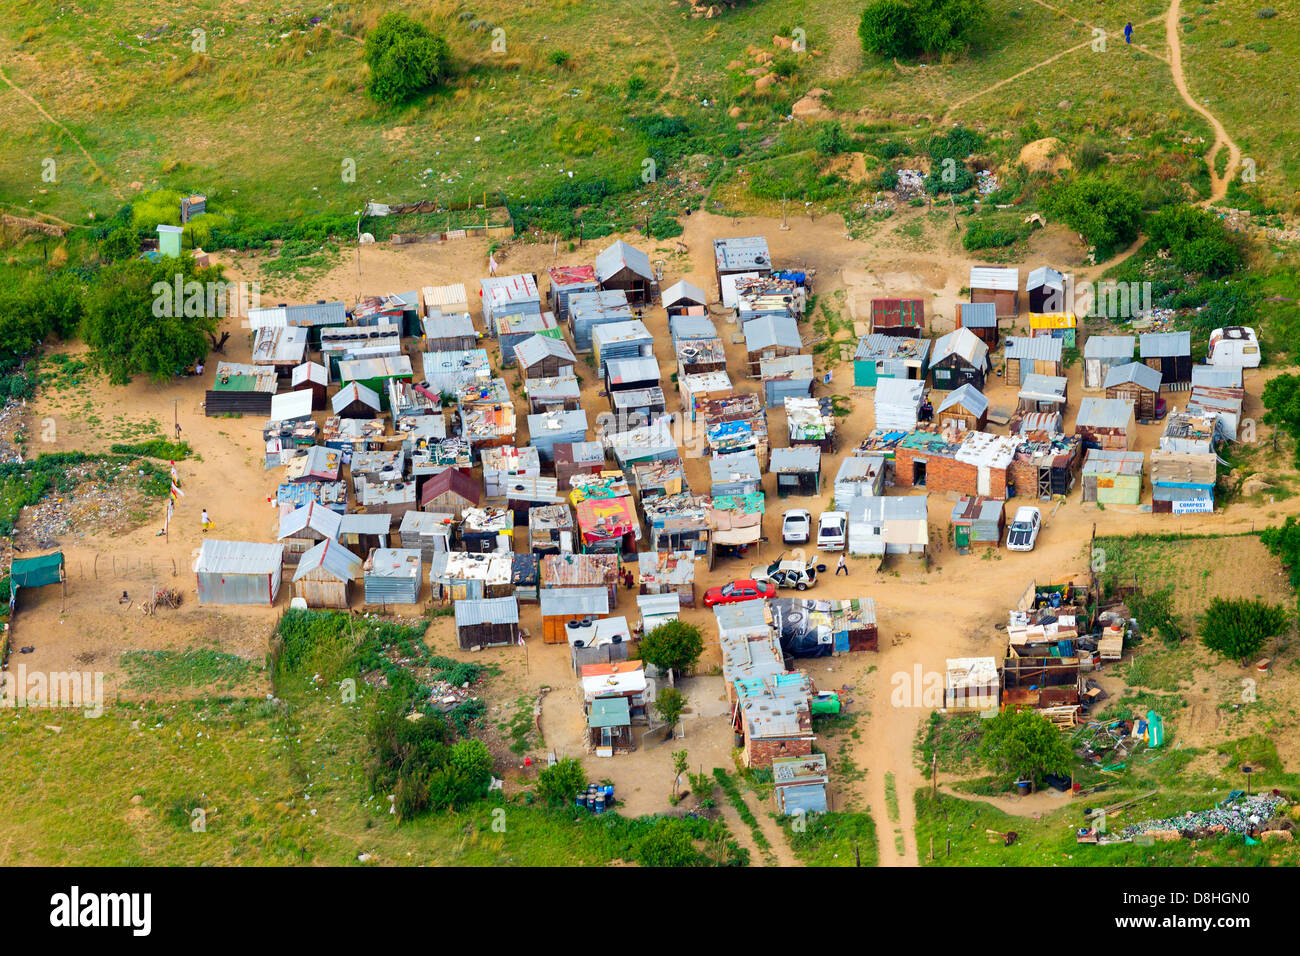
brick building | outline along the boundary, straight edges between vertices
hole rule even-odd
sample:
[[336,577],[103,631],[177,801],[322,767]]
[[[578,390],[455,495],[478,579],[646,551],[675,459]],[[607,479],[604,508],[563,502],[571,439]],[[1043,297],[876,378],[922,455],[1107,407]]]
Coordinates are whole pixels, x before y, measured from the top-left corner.
[[899,487],[924,486],[928,492],[940,494],[951,492],[968,495],[976,495],[1003,500],[1007,498],[1008,471],[1016,452],[1017,442],[1013,438],[976,431],[953,434],[943,434],[926,431],[916,431],[905,437],[895,449],[895,484]]

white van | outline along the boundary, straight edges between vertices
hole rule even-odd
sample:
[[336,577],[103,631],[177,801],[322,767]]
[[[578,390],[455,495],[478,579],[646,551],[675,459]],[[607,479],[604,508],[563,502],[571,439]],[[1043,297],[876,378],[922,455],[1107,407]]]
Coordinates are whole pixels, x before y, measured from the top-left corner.
[[1262,359],[1255,330],[1251,327],[1238,327],[1215,328],[1210,334],[1208,355],[1206,361],[1208,365],[1248,368],[1258,368]]
[[828,511],[822,513],[819,519],[817,533],[817,550],[822,551],[842,552],[845,548],[847,532],[847,513],[842,511]]

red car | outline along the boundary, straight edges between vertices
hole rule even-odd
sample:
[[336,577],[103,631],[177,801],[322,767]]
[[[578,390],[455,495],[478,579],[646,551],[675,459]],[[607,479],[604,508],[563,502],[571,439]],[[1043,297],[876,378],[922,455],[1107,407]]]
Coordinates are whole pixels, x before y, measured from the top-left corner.
[[705,607],[710,608],[716,605],[733,603],[764,598],[775,598],[777,588],[770,582],[760,582],[752,579],[738,579],[720,587],[711,588],[706,591],[703,601]]

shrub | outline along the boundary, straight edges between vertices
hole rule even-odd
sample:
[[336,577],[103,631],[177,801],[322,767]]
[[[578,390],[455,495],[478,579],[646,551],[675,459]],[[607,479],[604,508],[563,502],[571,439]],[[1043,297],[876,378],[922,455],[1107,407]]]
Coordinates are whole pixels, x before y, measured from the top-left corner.
[[850,138],[839,123],[827,123],[819,126],[814,137],[814,147],[819,154],[825,156],[833,156],[844,152],[850,149],[852,142]]
[[1095,248],[1098,260],[1107,258],[1116,250],[1129,243],[1137,236],[1142,217],[1141,201],[1136,190],[1126,184],[1089,177],[1084,177],[1060,184],[1047,190],[1043,197],[1043,208],[1050,214],[1062,219],[1080,234],[1084,241]]
[[367,88],[371,97],[382,103],[393,104],[404,102],[416,94],[431,87],[446,77],[449,71],[450,56],[446,41],[402,13],[388,13],[381,18],[375,28],[366,35],[364,57],[371,70]]
[[569,804],[578,792],[586,789],[588,782],[585,771],[580,762],[573,758],[563,758],[553,765],[542,770],[538,775],[536,790],[538,796],[553,806],[561,806]]
[[1150,217],[1146,229],[1149,239],[1157,248],[1167,250],[1181,270],[1205,275],[1212,278],[1226,275],[1236,271],[1242,265],[1242,256],[1232,236],[1216,216],[1200,208],[1182,205],[1162,209]]
[[1281,607],[1256,600],[1215,598],[1206,609],[1201,621],[1202,641],[1207,648],[1244,664],[1252,657],[1258,654],[1267,638],[1276,636],[1289,626],[1289,616]]
[[874,0],[863,10],[858,27],[859,38],[865,52],[885,57],[912,57],[922,54],[942,54],[959,52],[967,48],[988,19],[984,0]]

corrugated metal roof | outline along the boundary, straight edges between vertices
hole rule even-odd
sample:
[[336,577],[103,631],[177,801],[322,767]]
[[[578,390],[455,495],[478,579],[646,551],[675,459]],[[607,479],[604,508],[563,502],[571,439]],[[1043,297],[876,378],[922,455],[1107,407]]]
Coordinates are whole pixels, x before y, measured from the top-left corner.
[[802,445],[798,446],[773,448],[770,453],[769,471],[773,473],[803,473],[820,471],[821,461],[821,449],[815,445]]
[[801,349],[803,345],[796,318],[786,315],[767,315],[752,319],[744,323],[743,330],[747,350],[753,352],[772,347],[785,347]]
[[340,533],[342,515],[314,500],[306,505],[295,509],[282,517],[279,525],[278,539],[293,536],[304,530],[310,529],[328,538],[337,538]]
[[706,305],[708,300],[706,294],[696,286],[684,280],[680,280],[663,292],[661,297],[662,305],[666,308],[684,300],[701,305]]
[[437,307],[446,312],[448,306],[466,306],[468,302],[468,297],[465,285],[460,283],[441,286],[426,286],[421,289],[421,297],[426,308]]
[[932,364],[937,364],[950,356],[957,356],[970,365],[982,369],[988,364],[988,345],[967,328],[962,327],[944,335],[935,341]]
[[390,533],[393,515],[389,513],[348,513],[341,516],[341,520],[339,532],[340,536],[354,534],[383,536]]
[[1057,290],[1063,290],[1065,277],[1060,271],[1048,266],[1043,266],[1031,271],[1028,275],[1025,286],[1026,292],[1040,288],[1045,288]]
[[518,274],[509,276],[490,276],[481,280],[481,295],[488,311],[509,304],[520,303],[541,302],[535,278],[532,274]]
[[1141,334],[1139,340],[1139,354],[1141,358],[1191,356],[1191,331],[1179,331],[1177,332],[1149,333]]
[[1140,362],[1132,362],[1122,365],[1110,366],[1104,384],[1104,388],[1109,388],[1130,383],[1134,383],[1151,391],[1158,391],[1161,383],[1161,373],[1154,369]]
[[266,574],[277,571],[282,562],[284,545],[256,542],[241,542],[204,538],[194,568],[198,573],[216,573],[233,575],[246,574]]
[[969,288],[973,290],[980,289],[991,289],[1001,291],[1019,291],[1019,269],[1009,267],[983,267],[973,266],[970,271]]
[[270,421],[292,421],[311,417],[314,395],[313,390],[309,389],[280,393],[272,396],[270,417]]
[[551,616],[590,614],[607,614],[609,610],[609,593],[605,587],[565,587],[563,588],[543,588],[539,594],[540,612],[543,617]]
[[989,404],[988,398],[970,383],[965,383],[950,393],[939,406],[937,411],[942,412],[947,409],[958,405],[971,412],[978,417],[988,410]]
[[309,550],[301,557],[293,578],[295,582],[314,570],[320,569],[343,581],[350,581],[361,572],[362,560],[337,541],[326,539]]
[[293,369],[291,376],[291,385],[295,388],[305,383],[311,383],[323,385],[327,385],[329,380],[328,371],[324,366],[314,362],[304,362]]
[[770,271],[771,261],[767,239],[761,236],[750,236],[713,239],[713,245],[717,272],[756,271]]
[[264,308],[249,308],[248,313],[249,328],[258,329],[268,327],[309,326],[346,323],[347,314],[346,305],[340,301],[334,302],[292,305]]
[[872,333],[861,337],[855,355],[855,360],[866,361],[923,361],[928,353],[931,345],[930,340],[926,339],[893,336],[882,333]]
[[1133,356],[1135,340],[1133,336],[1119,336],[1093,335],[1088,338],[1084,345],[1084,359],[1110,359],[1123,358],[1131,360]]
[[1022,376],[1019,397],[1041,400],[1047,400],[1053,397],[1064,402],[1068,384],[1067,378],[1059,376],[1053,376],[1040,373],[1030,373]]
[[713,482],[729,482],[761,479],[762,471],[756,454],[753,450],[726,455],[718,455],[709,459],[710,476]]
[[1082,475],[1116,474],[1125,475],[1142,475],[1145,457],[1143,452],[1135,451],[1091,449],[1082,468]]
[[989,302],[987,303],[960,303],[960,314],[962,327],[975,328],[998,328],[996,303]]
[[1019,360],[1060,362],[1063,354],[1063,340],[1048,335],[1028,337],[1010,337],[1006,338],[1005,358]]
[[631,723],[629,699],[619,695],[618,697],[597,697],[592,701],[588,718],[589,727],[598,728],[627,726]]
[[422,552],[418,549],[392,548],[377,548],[366,562],[366,574],[378,577],[411,578],[418,580],[422,577]]
[[576,358],[565,340],[537,334],[533,334],[514,346],[516,358],[522,366],[529,367],[548,358],[555,357],[576,364]]
[[353,382],[346,385],[331,398],[331,408],[336,414],[355,402],[362,402],[377,411],[381,409],[381,402],[377,393],[368,387],[357,382]]
[[1132,403],[1127,400],[1095,397],[1086,397],[1081,399],[1076,420],[1076,428],[1083,427],[1119,429],[1127,427],[1134,414]]
[[1220,388],[1241,388],[1243,383],[1243,370],[1239,367],[1232,367],[1201,365],[1193,365],[1192,370],[1192,385]]
[[457,628],[487,624],[519,624],[519,607],[517,598],[513,596],[475,600],[460,599],[454,602],[455,621]]
[[620,240],[601,252],[595,259],[595,268],[597,276],[601,282],[605,282],[625,268],[647,279],[653,279],[653,274],[648,254]]
[[643,616],[649,617],[681,613],[680,594],[673,592],[660,594],[646,594],[638,595],[636,599],[638,607]]

